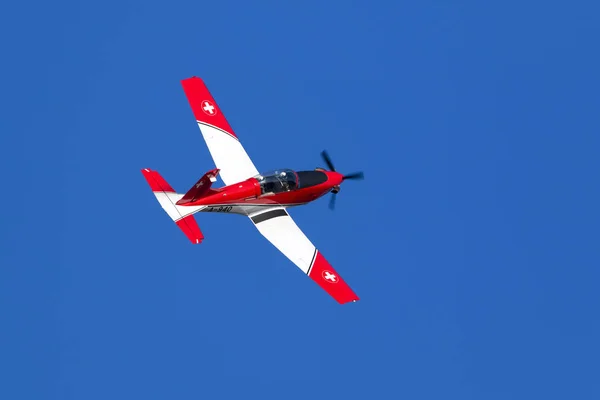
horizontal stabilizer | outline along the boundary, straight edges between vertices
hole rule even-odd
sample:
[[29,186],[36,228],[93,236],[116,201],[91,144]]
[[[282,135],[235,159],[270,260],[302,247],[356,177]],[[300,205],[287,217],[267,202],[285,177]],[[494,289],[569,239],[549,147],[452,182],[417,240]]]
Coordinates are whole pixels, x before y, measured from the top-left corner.
[[204,237],[193,215],[189,215],[185,217],[176,221],[177,226],[180,228],[192,243],[197,244],[201,242]]
[[152,191],[161,206],[169,216],[184,233],[192,243],[197,244],[203,241],[204,237],[193,215],[192,214],[200,208],[198,207],[180,207],[175,204],[182,198],[182,195],[177,193],[162,177],[158,172],[148,169],[142,169],[142,172]]

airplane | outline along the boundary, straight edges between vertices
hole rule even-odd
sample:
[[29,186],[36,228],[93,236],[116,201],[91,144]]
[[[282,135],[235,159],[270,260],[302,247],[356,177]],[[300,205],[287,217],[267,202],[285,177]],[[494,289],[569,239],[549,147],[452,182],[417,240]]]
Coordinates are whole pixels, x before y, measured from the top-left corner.
[[[288,213],[288,208],[307,204],[331,192],[330,208],[334,208],[335,198],[345,180],[365,179],[362,172],[344,175],[336,171],[331,159],[325,150],[320,154],[329,169],[319,168],[309,171],[299,171],[283,169],[259,173],[202,79],[194,76],[180,81],[199,128],[215,164],[216,168],[206,172],[185,194],[177,193],[158,172],[147,168],[141,170],[154,195],[164,210],[193,244],[200,244],[204,238],[193,214],[200,212],[231,213],[247,216],[265,238],[340,304],[355,302],[360,299],[300,229]],[[218,188],[212,186],[218,175],[226,186]]]

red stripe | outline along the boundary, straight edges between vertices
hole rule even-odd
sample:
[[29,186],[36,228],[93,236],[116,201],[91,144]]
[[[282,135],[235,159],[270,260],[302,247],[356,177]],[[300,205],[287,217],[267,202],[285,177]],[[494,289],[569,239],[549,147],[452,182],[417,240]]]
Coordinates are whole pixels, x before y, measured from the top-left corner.
[[148,169],[141,169],[142,173],[150,186],[153,192],[171,192],[175,193],[175,191],[162,177],[158,172]]
[[341,304],[359,300],[359,298],[353,291],[332,267],[324,257],[317,250],[317,254],[311,270],[310,271],[309,276],[320,286],[336,300]]
[[192,215],[190,215],[176,221],[177,226],[185,233],[188,238],[192,243],[197,244],[202,241],[204,237],[196,221]]
[[205,84],[201,78],[197,77],[193,77],[181,81],[185,93],[197,121],[209,124],[227,132],[234,137],[237,137]]

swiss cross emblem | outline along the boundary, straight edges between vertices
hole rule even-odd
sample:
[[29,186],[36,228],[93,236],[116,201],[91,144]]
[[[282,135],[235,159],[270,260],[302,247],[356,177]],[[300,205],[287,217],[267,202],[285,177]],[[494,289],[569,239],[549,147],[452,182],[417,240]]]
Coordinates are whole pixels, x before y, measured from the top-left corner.
[[328,282],[332,283],[336,283],[340,280],[339,279],[336,275],[329,271],[326,270],[322,272],[322,274],[323,278]]
[[201,104],[202,104],[202,109],[207,115],[214,116],[216,113],[216,107],[209,101],[208,100],[204,100]]

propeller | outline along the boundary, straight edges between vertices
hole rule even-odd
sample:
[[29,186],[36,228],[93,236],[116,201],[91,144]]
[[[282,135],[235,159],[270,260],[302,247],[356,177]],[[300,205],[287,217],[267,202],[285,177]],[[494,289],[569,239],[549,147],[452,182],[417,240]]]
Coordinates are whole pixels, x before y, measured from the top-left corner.
[[335,205],[337,196],[337,191],[336,193],[332,193],[331,197],[330,198],[329,207],[332,211],[333,210],[335,209]]
[[[330,171],[337,172],[331,159],[331,158],[326,150],[324,150],[320,153],[322,157]],[[347,180],[364,180],[364,175],[362,171],[360,172],[356,172],[349,174],[343,175],[342,181]],[[331,190],[332,196],[330,199],[329,208],[333,210],[335,209],[336,197],[340,190],[340,186],[336,186]]]
[[362,180],[364,179],[364,175],[363,172],[357,172],[349,174],[343,176],[343,180]]
[[327,165],[329,169],[330,170],[335,172],[336,171],[332,161],[327,151],[325,150],[324,149],[321,153],[321,155]]

